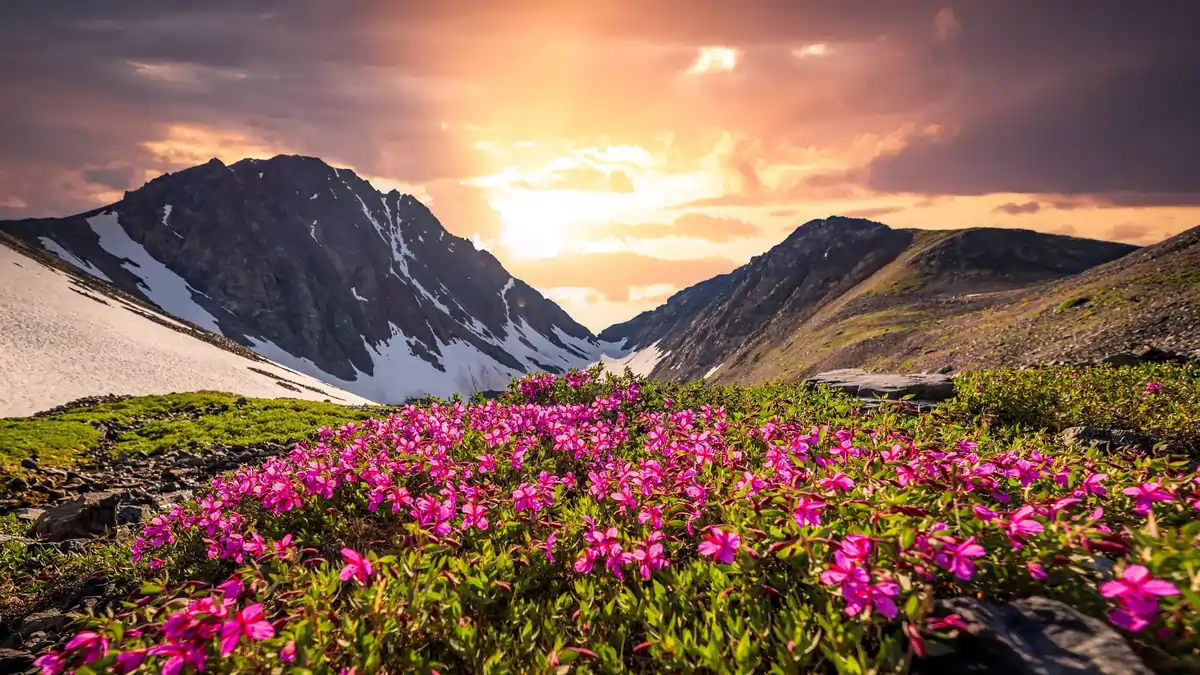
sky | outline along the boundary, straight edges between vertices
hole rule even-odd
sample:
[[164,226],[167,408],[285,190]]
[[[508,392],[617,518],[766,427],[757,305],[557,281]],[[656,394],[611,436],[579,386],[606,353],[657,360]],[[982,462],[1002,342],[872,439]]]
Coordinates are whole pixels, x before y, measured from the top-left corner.
[[0,13],[0,218],[62,216],[108,204],[163,172],[219,160],[301,153],[352,169],[381,189],[410,192],[428,204],[449,230],[493,252],[511,273],[529,282],[594,331],[662,304],[673,292],[743,264],[808,220],[835,215],[866,217],[899,228],[1017,227],[1145,245],[1200,224],[1200,12],[1187,0],[993,1],[524,0],[210,0],[202,4],[177,0],[7,0]]

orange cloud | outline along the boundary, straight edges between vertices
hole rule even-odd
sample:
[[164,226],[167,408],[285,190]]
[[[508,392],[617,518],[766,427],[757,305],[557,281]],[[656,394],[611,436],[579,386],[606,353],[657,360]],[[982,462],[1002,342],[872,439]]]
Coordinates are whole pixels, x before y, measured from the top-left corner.
[[713,242],[726,242],[755,236],[761,233],[761,229],[755,225],[739,219],[727,217],[717,217],[701,212],[691,212],[678,217],[671,223],[648,222],[639,224],[611,223],[595,226],[586,232],[587,236],[594,239],[614,238],[619,239],[650,239],[674,237],[692,238]]
[[635,287],[653,287],[666,284],[681,288],[729,271],[739,266],[733,260],[717,257],[686,260],[669,260],[625,252],[562,255],[550,258],[504,260],[505,266],[511,273],[537,288],[569,287],[594,289],[609,301],[629,301]]

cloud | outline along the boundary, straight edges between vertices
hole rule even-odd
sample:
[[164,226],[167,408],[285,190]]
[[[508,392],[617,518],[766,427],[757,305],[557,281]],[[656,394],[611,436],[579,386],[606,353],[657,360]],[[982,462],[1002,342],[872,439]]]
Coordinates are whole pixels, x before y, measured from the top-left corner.
[[1194,111],[1200,108],[1200,56],[1193,51],[1173,58],[1120,67],[1113,71],[1061,79],[1025,94],[1021,104],[1006,103],[966,112],[955,133],[942,137],[917,139],[899,151],[873,160],[868,167],[868,186],[878,191],[932,194],[977,195],[1000,192],[1021,194],[1054,193],[1072,197],[1091,196],[1100,201],[1131,206],[1200,204],[1200,134],[1187,132],[1194,127]]
[[607,172],[590,165],[584,165],[574,168],[557,170],[535,181],[523,180],[512,183],[512,187],[534,190],[572,190],[592,192],[606,192],[627,193],[632,192],[634,188],[632,181],[627,172],[620,170],[614,170]]
[[475,186],[457,181],[449,180],[426,184],[425,188],[431,199],[429,206],[431,210],[446,229],[457,236],[474,239],[476,236],[489,245],[499,240],[503,227],[501,215],[489,202],[484,191]]
[[861,218],[868,219],[885,215],[902,212],[906,208],[898,206],[883,206],[845,211],[840,214],[845,217],[852,218]]
[[936,14],[933,22],[937,39],[944,42],[952,40],[960,34],[962,29],[962,25],[956,16],[953,8],[947,7],[942,7]]
[[1157,239],[1153,234],[1148,226],[1142,223],[1126,222],[1113,226],[1108,235],[1111,240],[1140,245],[1151,243]]
[[131,187],[135,171],[132,166],[124,165],[113,166],[101,168],[85,169],[82,173],[83,178],[88,182],[115,190],[126,190]]
[[707,258],[687,260],[669,260],[624,252],[573,254],[541,259],[506,261],[505,266],[511,273],[536,287],[571,287],[595,289],[610,301],[628,301],[631,297],[631,289],[635,287],[651,287],[661,284],[669,284],[676,287],[685,287],[734,269],[738,264],[726,258]]
[[1043,207],[1037,201],[1029,201],[1022,203],[1017,203],[1013,202],[1000,205],[994,208],[992,212],[999,213],[1004,213],[1010,215],[1035,214]]
[[727,242],[755,236],[761,233],[761,228],[749,222],[729,217],[716,217],[700,212],[691,212],[678,217],[671,223],[646,223],[636,224],[612,223],[594,226],[586,233],[591,237],[597,239],[609,238],[626,239],[651,239],[671,237],[683,237],[715,242]]
[[798,209],[778,209],[770,212],[769,215],[775,217],[793,217],[799,213]]

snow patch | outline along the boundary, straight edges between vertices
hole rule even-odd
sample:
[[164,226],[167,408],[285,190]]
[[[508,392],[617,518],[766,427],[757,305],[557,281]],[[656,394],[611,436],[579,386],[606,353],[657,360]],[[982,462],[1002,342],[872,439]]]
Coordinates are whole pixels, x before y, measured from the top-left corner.
[[707,380],[709,378],[717,372],[723,365],[723,363],[717,365],[710,369],[704,374],[703,379]]
[[363,302],[367,302],[367,299],[358,294],[355,287],[351,287],[351,292],[356,299]]
[[309,201],[314,200],[318,198],[318,193],[313,193],[311,197],[309,199],[311,200]]
[[172,205],[164,205],[164,212],[161,223],[177,237],[181,239],[184,239],[183,235],[170,226],[169,220],[172,210]]
[[[365,399],[272,363],[245,358],[164,326],[141,315],[151,311],[140,307],[137,312],[105,296],[106,305],[76,293],[74,282],[66,275],[36,263],[12,250],[0,246],[0,326],[0,372],[11,386],[0,388],[0,417],[26,415],[86,396],[108,393],[142,395],[204,390],[227,391],[254,397],[288,397],[314,400],[329,399],[350,404],[370,403]],[[270,373],[300,387],[299,392],[283,388],[277,381],[250,368]],[[158,318],[173,323],[168,317],[156,314]]]
[[316,236],[315,231],[315,227],[317,224],[318,220],[313,220],[310,226],[310,236],[314,241],[320,243]]
[[659,348],[660,340],[642,349],[629,352],[618,356],[602,354],[598,362],[603,365],[605,371],[621,376],[627,366],[635,375],[647,377],[658,363],[670,354],[670,352],[662,352]]
[[38,238],[43,247],[61,259],[88,274],[106,281],[111,282],[111,280],[100,270],[90,263],[81,259],[68,251],[53,240],[44,236]]
[[192,293],[198,293],[186,281],[150,255],[142,245],[132,240],[119,223],[117,213],[107,212],[87,219],[89,225],[99,238],[101,248],[118,258],[125,259],[122,266],[138,278],[147,298],[166,312],[217,334],[222,334],[215,318],[194,300]]

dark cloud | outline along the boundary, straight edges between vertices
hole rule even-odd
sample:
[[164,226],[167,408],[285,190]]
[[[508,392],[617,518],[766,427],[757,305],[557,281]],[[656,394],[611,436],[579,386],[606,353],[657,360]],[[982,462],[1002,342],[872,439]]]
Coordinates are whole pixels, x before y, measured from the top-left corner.
[[506,261],[505,266],[515,276],[538,288],[563,287],[594,288],[611,301],[628,301],[630,287],[670,284],[677,287],[685,287],[736,268],[738,264],[726,258],[709,258],[685,260],[668,260],[625,252],[577,254],[534,260],[515,259]]
[[131,186],[135,172],[133,167],[126,165],[120,166],[91,169],[85,169],[82,174],[84,179],[88,182],[115,190],[126,190]]
[[1042,207],[1040,203],[1035,201],[1030,201],[1021,203],[1010,202],[994,207],[993,212],[998,213],[1003,213],[1011,215],[1036,214]]
[[[1147,20],[1131,16],[1130,40],[1095,46],[1095,62],[1069,71],[1062,63],[1078,60],[1081,53],[1047,64],[1022,87],[1002,79],[982,82],[1011,90],[1011,100],[1002,100],[994,93],[980,94],[978,102],[945,114],[946,133],[915,139],[897,153],[881,156],[870,164],[868,186],[886,192],[967,195],[995,193],[1055,193],[1069,196],[1095,195],[1112,203],[1127,205],[1200,204],[1200,135],[1194,133],[1196,111],[1200,109],[1200,49],[1173,43],[1178,28],[1164,29],[1160,49],[1146,43],[1155,36],[1138,34],[1138,28],[1147,29]],[[1186,24],[1200,30],[1196,18],[1178,17]]]
[[845,217],[852,218],[861,218],[868,219],[896,213],[904,211],[905,207],[893,206],[884,206],[846,211],[840,214]]

